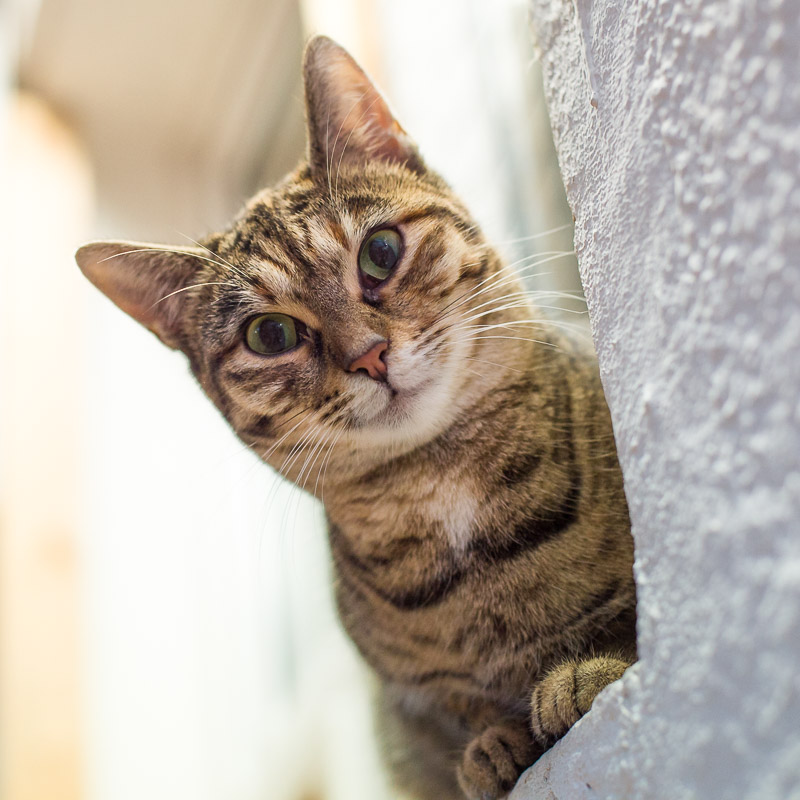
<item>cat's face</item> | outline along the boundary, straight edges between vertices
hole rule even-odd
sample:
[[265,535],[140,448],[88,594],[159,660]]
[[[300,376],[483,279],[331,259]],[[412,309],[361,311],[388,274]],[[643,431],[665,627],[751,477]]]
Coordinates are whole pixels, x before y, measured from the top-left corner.
[[210,237],[198,248],[159,249],[155,246],[120,243],[96,243],[82,248],[77,257],[86,275],[116,302],[173,347],[184,349],[199,380],[243,440],[285,473],[297,477],[285,454],[300,442],[321,451],[339,439],[355,448],[411,446],[432,438],[448,425],[473,374],[468,370],[470,295],[497,267],[469,217],[442,180],[425,168],[416,150],[368,79],[344,51],[327,39],[314,39],[307,51],[305,68],[309,142],[308,161],[278,186],[254,197],[228,231]]

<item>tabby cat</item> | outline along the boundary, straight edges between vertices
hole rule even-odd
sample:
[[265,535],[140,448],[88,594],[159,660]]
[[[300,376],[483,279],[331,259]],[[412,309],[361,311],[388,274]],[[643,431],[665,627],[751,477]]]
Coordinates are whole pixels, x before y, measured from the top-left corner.
[[377,90],[348,54],[329,39],[318,36],[307,47],[304,65],[308,137],[307,159],[279,185],[255,195],[228,229],[189,248],[99,241],[80,248],[76,258],[87,278],[170,347],[183,350],[198,381],[243,441],[281,474],[321,499],[327,513],[338,609],[344,626],[379,680],[381,739],[396,785],[410,797],[433,800],[502,798],[523,771],[590,708],[596,694],[636,659],[632,538],[612,429],[594,360],[528,304],[518,276],[505,266],[445,182],[427,166]]

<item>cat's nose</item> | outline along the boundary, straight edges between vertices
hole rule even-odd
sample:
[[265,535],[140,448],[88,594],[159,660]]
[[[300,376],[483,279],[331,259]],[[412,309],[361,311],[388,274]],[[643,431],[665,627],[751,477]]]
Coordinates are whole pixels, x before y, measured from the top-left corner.
[[359,370],[364,370],[368,373],[370,377],[377,381],[383,382],[387,382],[387,366],[383,357],[389,346],[387,340],[382,340],[373,346],[366,352],[351,362],[347,368],[351,372],[356,372]]

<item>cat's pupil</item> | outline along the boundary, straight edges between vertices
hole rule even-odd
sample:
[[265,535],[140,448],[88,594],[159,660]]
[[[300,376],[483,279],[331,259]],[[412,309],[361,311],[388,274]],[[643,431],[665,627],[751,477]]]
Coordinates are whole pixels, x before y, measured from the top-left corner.
[[376,238],[369,244],[369,257],[374,264],[382,269],[389,271],[395,264],[397,259],[397,255],[389,243],[384,238]]
[[274,320],[265,320],[258,326],[258,336],[265,350],[271,352],[276,352],[286,349],[286,330],[284,325]]

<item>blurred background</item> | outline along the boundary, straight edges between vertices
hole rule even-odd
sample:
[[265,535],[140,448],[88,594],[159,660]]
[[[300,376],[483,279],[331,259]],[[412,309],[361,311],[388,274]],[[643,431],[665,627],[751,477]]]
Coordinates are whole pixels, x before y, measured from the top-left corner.
[[6,0],[0,7],[0,728],[0,799],[9,800],[377,800],[394,796],[382,779],[372,741],[366,676],[334,619],[322,511],[245,451],[195,385],[183,360],[107,302],[80,275],[71,254],[87,238],[118,237],[178,244],[223,226],[248,196],[294,167],[304,148],[300,63],[304,42],[312,33],[326,33],[347,47],[379,84],[426,159],[451,182],[510,260],[540,254],[539,287],[580,290],[572,256],[547,254],[572,250],[572,231],[544,110],[523,0],[236,0],[37,0]]

